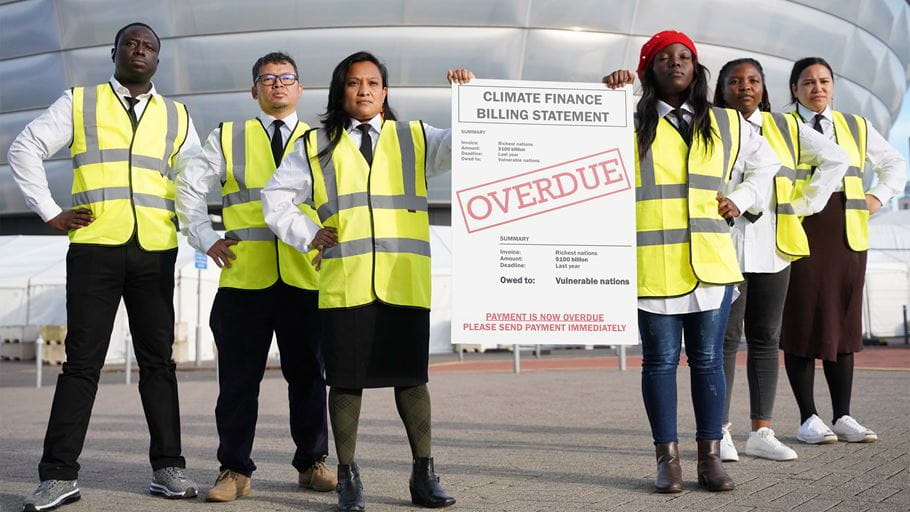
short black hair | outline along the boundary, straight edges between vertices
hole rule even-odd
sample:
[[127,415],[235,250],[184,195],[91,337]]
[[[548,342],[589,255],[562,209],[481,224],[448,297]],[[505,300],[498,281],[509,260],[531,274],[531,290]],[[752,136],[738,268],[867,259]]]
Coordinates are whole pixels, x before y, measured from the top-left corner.
[[139,26],[143,27],[147,29],[153,34],[156,39],[160,51],[161,42],[159,37],[153,28],[146,24],[141,22],[133,22],[124,26],[116,33],[114,43],[115,48],[118,46],[120,38],[126,30],[130,28],[135,26]]
[[259,71],[262,66],[269,63],[288,63],[293,66],[295,75],[299,75],[298,69],[295,61],[291,56],[283,52],[271,52],[259,58],[254,64],[252,68],[252,77],[254,85],[259,75]]

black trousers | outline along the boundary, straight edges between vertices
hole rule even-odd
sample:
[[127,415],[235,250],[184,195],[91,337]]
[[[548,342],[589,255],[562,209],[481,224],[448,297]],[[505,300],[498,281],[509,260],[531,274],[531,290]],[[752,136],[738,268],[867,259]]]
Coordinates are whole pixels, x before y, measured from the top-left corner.
[[320,327],[316,292],[303,290],[279,282],[268,289],[255,291],[223,288],[218,290],[212,309],[210,323],[218,350],[219,374],[219,395],[215,411],[219,442],[217,456],[223,470],[227,469],[249,476],[257,469],[251,457],[258,412],[258,398],[273,333],[277,336],[282,373],[288,384],[291,436],[297,448],[291,464],[299,471],[305,471],[317,460],[328,454],[326,391],[323,362],[320,347]]
[[153,470],[171,466],[186,467],[181,451],[178,394],[172,351],[174,336],[174,269],[177,251],[148,252],[141,249],[134,239],[124,246],[70,245],[66,259],[67,270],[66,301],[68,330],[65,345],[67,359],[58,378],[39,468],[39,479],[76,480],[80,465],[76,462],[82,450],[100,375],[109,344],[116,312],[122,296],[128,314],[134,349],[139,366],[139,390],[150,435],[149,457]]

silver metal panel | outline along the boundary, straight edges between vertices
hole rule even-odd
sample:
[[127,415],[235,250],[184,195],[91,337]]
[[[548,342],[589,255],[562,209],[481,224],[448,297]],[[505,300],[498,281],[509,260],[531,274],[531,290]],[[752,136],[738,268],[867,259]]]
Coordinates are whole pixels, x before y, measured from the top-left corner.
[[63,48],[74,48],[100,45],[105,47],[108,55],[118,29],[131,22],[142,22],[152,27],[161,39],[170,38],[173,34],[173,20],[171,9],[172,2],[163,0],[140,2],[126,2],[115,0],[93,0],[89,2],[82,0],[56,0],[56,5],[58,20],[58,29]]
[[618,66],[625,66],[628,61],[629,45],[628,37],[623,35],[602,33],[588,33],[560,30],[530,30],[527,37],[526,52],[521,79],[531,80],[558,81],[600,82],[602,77],[610,72]]
[[61,53],[47,53],[32,56],[0,61],[0,108],[0,112],[7,112],[47,106],[59,97],[68,82],[63,59]]
[[57,50],[61,48],[57,21],[52,0],[30,0],[10,3],[0,6],[0,59]]
[[545,0],[532,3],[528,19],[528,26],[538,28],[556,28],[580,31],[600,31],[626,34],[632,26],[638,7],[637,3],[624,0],[575,0],[568,2],[561,0]]

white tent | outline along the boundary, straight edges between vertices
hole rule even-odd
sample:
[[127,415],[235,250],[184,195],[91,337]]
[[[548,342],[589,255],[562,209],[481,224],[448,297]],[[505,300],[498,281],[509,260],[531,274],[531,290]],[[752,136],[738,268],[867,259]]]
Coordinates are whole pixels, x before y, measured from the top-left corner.
[[[65,296],[67,238],[62,236],[19,236],[0,236],[0,329],[22,331],[23,341],[34,341],[40,325],[61,325],[66,323]],[[178,361],[196,360],[196,326],[201,325],[201,360],[210,360],[214,358],[213,339],[208,324],[209,313],[218,285],[219,269],[208,259],[208,268],[201,270],[195,268],[195,252],[188,244],[185,237],[179,235],[175,279],[175,300],[176,332],[174,358]],[[430,351],[434,353],[451,351],[450,338],[450,285],[451,263],[449,227],[431,226],[432,275],[433,285]],[[115,363],[124,361],[128,324],[124,307],[121,301],[105,362]],[[278,352],[273,341],[272,352]]]
[[864,333],[868,336],[882,338],[903,336],[905,327],[903,316],[905,306],[910,308],[910,210],[877,213],[870,220],[870,249],[868,255],[863,310]]

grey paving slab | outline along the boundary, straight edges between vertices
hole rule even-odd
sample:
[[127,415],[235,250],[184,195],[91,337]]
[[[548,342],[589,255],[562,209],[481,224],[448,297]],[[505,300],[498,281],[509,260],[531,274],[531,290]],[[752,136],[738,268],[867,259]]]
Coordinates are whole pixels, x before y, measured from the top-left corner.
[[[807,511],[910,510],[909,462],[910,371],[857,371],[853,415],[879,433],[881,442],[867,445],[806,446],[795,441],[798,412],[783,376],[779,384],[774,429],[801,456],[796,462],[780,463],[743,456],[740,462],[726,465],[738,488],[730,493],[707,493],[696,484],[694,424],[688,387],[688,371],[683,365],[679,374],[679,426],[686,492],[676,495],[653,494],[654,452],[639,392],[639,370],[544,371],[514,375],[507,373],[432,374],[434,454],[444,487],[459,500],[456,511],[551,511],[720,510],[727,511],[792,510]],[[269,371],[263,383],[254,458],[259,468],[253,478],[253,496],[225,504],[208,504],[199,500],[165,501],[146,494],[151,473],[147,460],[148,437],[136,384],[125,385],[108,376],[100,389],[81,462],[80,484],[84,500],[62,509],[69,512],[142,511],[332,511],[336,496],[299,490],[290,460],[293,449],[287,424],[286,386],[277,371]],[[362,468],[368,510],[375,512],[412,510],[407,489],[410,455],[391,390],[369,390],[365,393],[357,458]],[[33,489],[53,387],[37,389],[15,385],[16,377],[0,377],[7,385],[0,388],[0,511],[19,511],[22,497]],[[179,373],[184,451],[191,474],[206,490],[217,475],[214,405],[217,390],[209,371]],[[735,442],[742,451],[748,432],[748,394],[745,379],[736,379],[732,412]],[[831,414],[823,375],[818,371],[816,397],[823,419]]]

